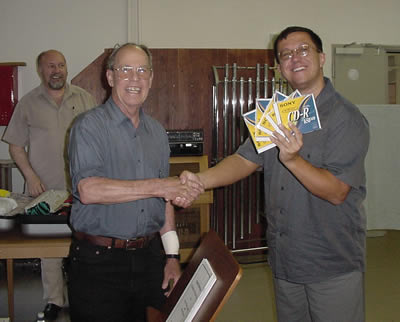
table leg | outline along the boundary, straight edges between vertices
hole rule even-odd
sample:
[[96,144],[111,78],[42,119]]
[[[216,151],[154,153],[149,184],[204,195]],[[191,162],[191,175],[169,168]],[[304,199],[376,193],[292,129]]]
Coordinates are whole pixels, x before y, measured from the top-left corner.
[[10,319],[11,322],[15,321],[14,320],[14,289],[13,270],[13,259],[7,259],[7,276],[8,296],[8,312]]

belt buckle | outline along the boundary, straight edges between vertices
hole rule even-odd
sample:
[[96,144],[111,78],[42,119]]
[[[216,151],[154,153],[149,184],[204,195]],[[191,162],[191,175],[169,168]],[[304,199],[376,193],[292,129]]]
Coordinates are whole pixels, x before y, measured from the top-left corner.
[[135,250],[138,248],[134,247],[129,247],[130,242],[132,241],[136,241],[137,239],[138,238],[133,238],[131,239],[127,239],[126,242],[125,250]]

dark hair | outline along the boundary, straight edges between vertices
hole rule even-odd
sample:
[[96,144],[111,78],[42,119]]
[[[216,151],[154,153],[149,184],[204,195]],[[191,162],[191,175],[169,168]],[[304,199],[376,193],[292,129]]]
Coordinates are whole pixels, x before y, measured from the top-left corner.
[[323,52],[323,47],[321,38],[315,33],[310,29],[304,27],[296,26],[290,26],[283,30],[277,37],[274,42],[274,53],[276,61],[279,63],[278,47],[278,43],[282,40],[287,38],[289,34],[296,32],[303,32],[308,34],[319,52]]
[[143,50],[146,54],[148,58],[150,68],[152,68],[152,57],[151,53],[148,48],[144,45],[140,45],[135,43],[126,43],[122,45],[117,44],[108,58],[106,66],[106,69],[113,70],[115,62],[115,58],[118,52],[122,49],[126,47],[130,46]]

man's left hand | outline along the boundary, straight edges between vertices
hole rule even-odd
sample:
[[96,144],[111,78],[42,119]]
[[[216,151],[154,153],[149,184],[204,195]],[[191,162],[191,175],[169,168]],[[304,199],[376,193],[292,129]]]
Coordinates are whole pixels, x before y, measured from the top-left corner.
[[286,165],[288,163],[295,160],[299,156],[298,152],[299,152],[303,145],[302,133],[299,130],[292,122],[289,122],[289,128],[284,127],[281,123],[279,126],[280,129],[284,135],[284,137],[276,131],[274,132],[274,136],[275,137],[271,136],[271,142],[275,143],[279,149],[279,158],[282,163]]
[[[164,268],[164,279],[162,285],[162,289],[167,290],[164,294],[168,297],[172,291],[175,286],[181,275],[180,263],[178,259],[172,258],[167,258],[166,264]],[[173,281],[172,286],[173,287],[169,287],[170,285],[170,281]]]

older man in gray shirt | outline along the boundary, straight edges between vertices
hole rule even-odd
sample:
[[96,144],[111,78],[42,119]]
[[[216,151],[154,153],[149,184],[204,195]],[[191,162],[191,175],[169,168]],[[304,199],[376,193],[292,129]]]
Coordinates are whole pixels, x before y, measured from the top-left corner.
[[[147,97],[153,78],[153,73],[150,53],[146,47],[128,43],[115,49],[108,60],[106,76],[113,93],[106,103],[79,117],[71,130],[69,153],[74,201],[71,214],[71,221],[74,231],[70,252],[69,287],[70,312],[72,321],[120,322],[127,321],[145,321],[145,306],[160,308],[165,299],[165,289],[172,278],[176,284],[180,275],[178,238],[175,230],[174,209],[169,200],[175,200],[176,204],[184,207],[194,200],[195,195],[203,191],[202,185],[188,181],[184,184],[177,178],[169,178],[169,146],[166,131],[158,122],[143,112],[142,106]],[[160,232],[166,256],[161,251],[158,232]]]

